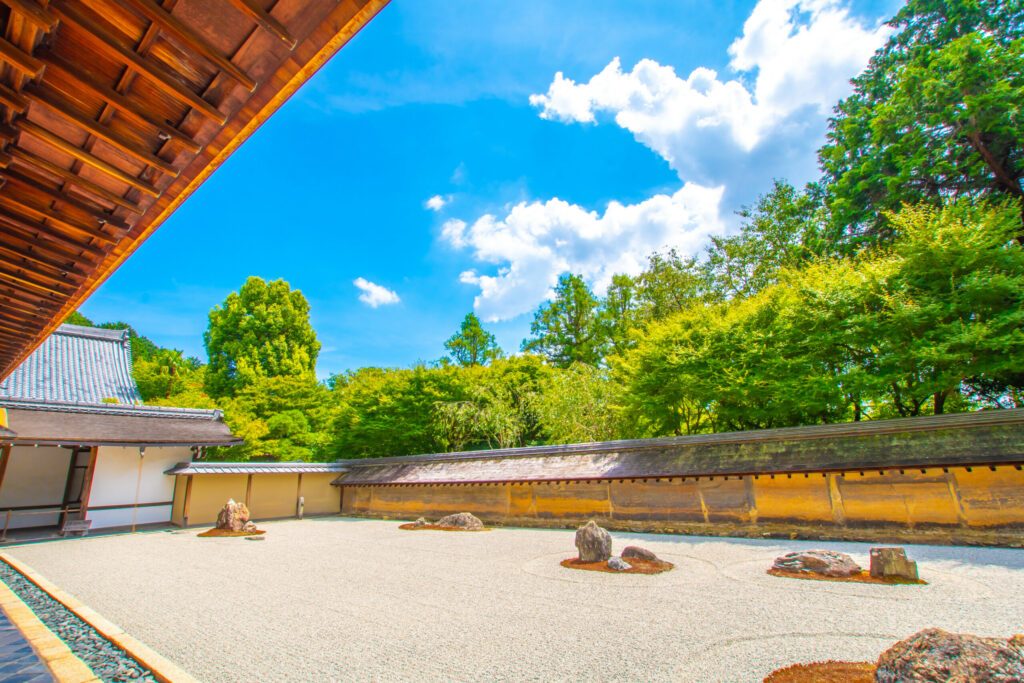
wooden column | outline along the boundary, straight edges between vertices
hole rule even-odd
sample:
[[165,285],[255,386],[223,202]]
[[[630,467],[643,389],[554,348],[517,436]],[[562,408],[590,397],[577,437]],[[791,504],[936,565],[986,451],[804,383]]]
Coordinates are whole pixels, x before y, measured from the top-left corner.
[[183,514],[182,518],[183,522],[183,527],[189,527],[189,515],[191,498],[193,481],[193,475],[187,475],[185,494],[183,505]]
[[2,487],[11,454],[12,445],[6,444],[0,448],[0,492],[2,492]]
[[296,517],[302,520],[303,514],[303,509],[304,507],[302,499],[302,493],[303,475],[300,471],[297,478]]
[[94,446],[90,448],[90,457],[84,480],[81,506],[80,519],[86,519],[91,491],[98,455],[98,447]]
[[251,513],[252,492],[253,484],[253,474],[249,474],[247,480],[247,484],[245,502],[246,507],[250,509],[250,515]]

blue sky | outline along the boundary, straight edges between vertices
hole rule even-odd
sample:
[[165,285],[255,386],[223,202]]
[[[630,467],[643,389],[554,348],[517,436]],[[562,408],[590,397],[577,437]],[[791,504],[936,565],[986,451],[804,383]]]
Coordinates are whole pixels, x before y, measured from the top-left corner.
[[635,272],[652,250],[672,247],[695,253],[713,235],[736,229],[734,211],[766,190],[775,176],[802,183],[816,176],[814,150],[821,142],[829,109],[886,34],[879,23],[897,9],[897,3],[777,0],[708,3],[673,0],[665,2],[394,0],[213,175],[81,308],[95,321],[125,320],[159,343],[202,357],[207,312],[252,275],[285,279],[308,296],[322,349],[318,368],[320,376],[368,365],[401,366],[442,356],[444,342],[467,312],[476,309],[507,351],[515,351],[560,270],[581,272],[599,292],[614,272]]

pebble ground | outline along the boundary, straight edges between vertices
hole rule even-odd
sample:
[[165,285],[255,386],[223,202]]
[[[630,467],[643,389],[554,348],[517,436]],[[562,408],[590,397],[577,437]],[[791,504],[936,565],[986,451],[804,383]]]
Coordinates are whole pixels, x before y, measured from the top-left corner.
[[558,564],[575,553],[571,530],[498,529],[480,533],[412,532],[398,530],[398,522],[322,518],[262,524],[267,539],[259,544],[240,538],[197,538],[195,530],[77,539],[12,548],[9,552],[203,681],[214,683],[264,681],[554,681],[759,681],[778,666],[823,659],[874,660],[886,646],[927,626],[1005,638],[1024,629],[1024,550],[907,546],[928,586],[887,586],[805,581],[767,576],[772,559],[786,551],[818,547],[846,551],[866,567],[868,544],[733,539],[613,533],[615,553],[628,544],[643,545],[676,564],[677,570],[652,576],[573,571]]

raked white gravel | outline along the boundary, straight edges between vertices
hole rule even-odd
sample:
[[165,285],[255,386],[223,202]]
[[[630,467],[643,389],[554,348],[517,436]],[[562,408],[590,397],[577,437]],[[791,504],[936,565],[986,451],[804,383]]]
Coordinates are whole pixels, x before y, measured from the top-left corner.
[[888,644],[928,626],[1005,638],[1024,629],[1024,550],[907,546],[928,586],[884,586],[803,581],[768,576],[765,572],[774,557],[792,549],[823,547],[847,552],[866,567],[868,544],[767,541],[613,533],[615,552],[636,543],[677,564],[677,570],[657,576],[615,575],[563,569],[558,562],[575,554],[571,530],[498,529],[477,534],[398,530],[398,522],[324,518],[266,523],[266,542],[255,543],[239,538],[198,538],[195,530],[74,539],[8,549],[11,554],[204,681],[257,683],[284,681],[758,681],[780,665],[824,659],[873,660]]

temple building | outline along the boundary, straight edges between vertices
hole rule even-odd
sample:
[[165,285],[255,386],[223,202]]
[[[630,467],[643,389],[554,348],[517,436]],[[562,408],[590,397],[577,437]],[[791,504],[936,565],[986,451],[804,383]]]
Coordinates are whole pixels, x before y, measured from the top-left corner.
[[0,445],[0,527],[3,531],[32,528],[42,535],[62,529],[67,522],[87,521],[91,529],[170,523],[175,487],[175,479],[163,473],[173,465],[190,461],[208,447],[233,445],[241,441],[232,435],[220,411],[145,406],[133,378],[128,331],[62,325],[0,384]]

